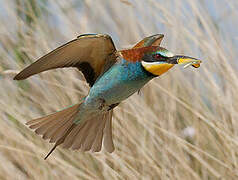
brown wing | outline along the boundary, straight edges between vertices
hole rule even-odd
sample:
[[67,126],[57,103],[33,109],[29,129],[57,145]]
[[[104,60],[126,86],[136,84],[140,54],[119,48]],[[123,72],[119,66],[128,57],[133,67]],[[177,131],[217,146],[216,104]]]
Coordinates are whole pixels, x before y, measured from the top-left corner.
[[164,36],[163,34],[156,34],[145,38],[136,44],[133,48],[138,48],[152,46],[159,46]]
[[84,75],[88,83],[92,86],[96,80],[99,75],[104,72],[105,68],[107,68],[109,64],[115,63],[116,59],[115,54],[116,50],[112,40],[109,35],[99,34],[86,34],[80,36],[73,40],[61,46],[49,53],[42,57],[32,64],[27,67],[14,77],[14,80],[20,80],[25,79],[35,74],[48,70],[57,68],[70,67],[77,67]]

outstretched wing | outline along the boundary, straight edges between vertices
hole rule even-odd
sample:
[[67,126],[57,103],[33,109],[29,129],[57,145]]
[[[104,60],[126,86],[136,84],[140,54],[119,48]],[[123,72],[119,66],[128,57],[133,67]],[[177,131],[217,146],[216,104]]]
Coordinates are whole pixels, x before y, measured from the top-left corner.
[[133,48],[149,47],[150,46],[159,46],[164,36],[163,34],[156,34],[145,38],[136,44]]
[[145,38],[139,42],[131,49],[127,49],[118,51],[118,54],[124,58],[126,60],[130,62],[133,62],[140,61],[143,56],[145,52],[152,51],[153,51],[159,46],[164,36],[163,34],[157,34]]
[[14,80],[20,80],[25,79],[29,77],[38,73],[52,69],[58,68],[69,67],[77,67],[84,75],[86,79],[90,86],[92,86],[96,80],[99,75],[104,72],[107,67],[115,63],[116,59],[115,54],[116,50],[112,40],[109,35],[101,34],[86,34],[80,36],[73,40],[59,47],[42,57],[32,64],[27,67],[14,77]]

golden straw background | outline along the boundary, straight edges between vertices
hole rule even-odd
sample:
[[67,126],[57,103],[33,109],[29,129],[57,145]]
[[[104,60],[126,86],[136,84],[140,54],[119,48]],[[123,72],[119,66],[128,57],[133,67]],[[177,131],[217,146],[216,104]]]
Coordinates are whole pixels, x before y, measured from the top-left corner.
[[[208,2],[201,0],[157,0],[146,0],[142,1],[128,0],[99,1],[87,0],[82,1],[70,0],[63,0],[59,1],[51,0],[0,0],[0,174],[0,179],[134,179],[182,179],[186,180],[238,179],[238,95],[237,50],[238,4],[237,0],[212,0]],[[113,133],[116,150],[111,154],[104,151],[96,153],[74,151],[58,148],[46,161],[43,159],[53,145],[44,141],[24,125],[27,121],[61,109],[77,102],[88,93],[88,87],[81,73],[72,68],[55,70],[37,75],[23,81],[13,81],[12,77],[18,72],[41,56],[83,33],[106,33],[111,35],[117,48],[128,48],[145,37],[153,34],[162,33],[166,35],[161,45],[167,48],[176,54],[184,54],[204,60],[199,69],[176,67],[160,77],[153,80],[144,87],[139,95],[135,94],[121,104],[114,110],[113,125]]]

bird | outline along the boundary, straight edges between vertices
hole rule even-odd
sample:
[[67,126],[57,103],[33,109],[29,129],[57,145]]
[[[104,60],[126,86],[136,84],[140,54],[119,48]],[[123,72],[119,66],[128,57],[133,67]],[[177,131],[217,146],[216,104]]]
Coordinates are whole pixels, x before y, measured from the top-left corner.
[[42,117],[28,121],[26,124],[29,128],[34,129],[35,133],[42,136],[45,140],[49,139],[49,143],[54,143],[53,147],[44,159],[47,159],[52,152],[60,145],[67,149],[96,152],[100,152],[102,148],[111,153],[115,149],[112,136],[112,121],[113,109],[130,96],[141,89],[146,83],[155,78],[160,76],[177,64],[182,64],[186,66],[192,66],[196,68],[200,67],[201,60],[187,56],[181,55],[175,55],[168,50],[160,46],[161,42],[164,37],[164,34],[156,34],[145,38],[140,41],[130,49],[117,50],[111,37],[106,34],[82,34],[71,41],[57,48],[40,58],[17,74],[13,80],[23,80],[33,75],[52,69],[70,67],[74,67],[81,71],[84,76],[86,81],[90,87],[88,94],[77,103],[70,106],[64,109]]

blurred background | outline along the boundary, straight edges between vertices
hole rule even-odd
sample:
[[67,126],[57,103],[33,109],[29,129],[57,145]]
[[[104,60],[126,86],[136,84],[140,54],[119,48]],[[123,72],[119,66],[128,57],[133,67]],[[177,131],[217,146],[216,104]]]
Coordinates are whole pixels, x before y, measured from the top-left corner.
[[[0,0],[0,174],[0,179],[163,179],[210,179],[238,179],[238,74],[237,70],[238,42],[238,0],[179,0],[144,0],[140,1],[132,0],[97,1],[89,0],[63,0],[59,1],[51,0]],[[89,89],[81,73],[72,68],[51,71],[40,74],[23,81],[13,81],[12,77],[20,70],[51,50],[83,33],[105,33],[111,35],[117,49],[128,48],[145,37],[162,32],[165,36],[161,45],[176,54],[184,54],[204,60],[199,69],[176,67],[160,77],[153,80],[144,87],[139,95],[135,94],[121,104],[114,110],[113,123],[113,133],[116,150],[111,154],[104,151],[96,153],[74,151],[58,148],[46,161],[43,159],[53,145],[43,140],[24,125],[27,121],[61,109],[77,102],[86,95]]]

